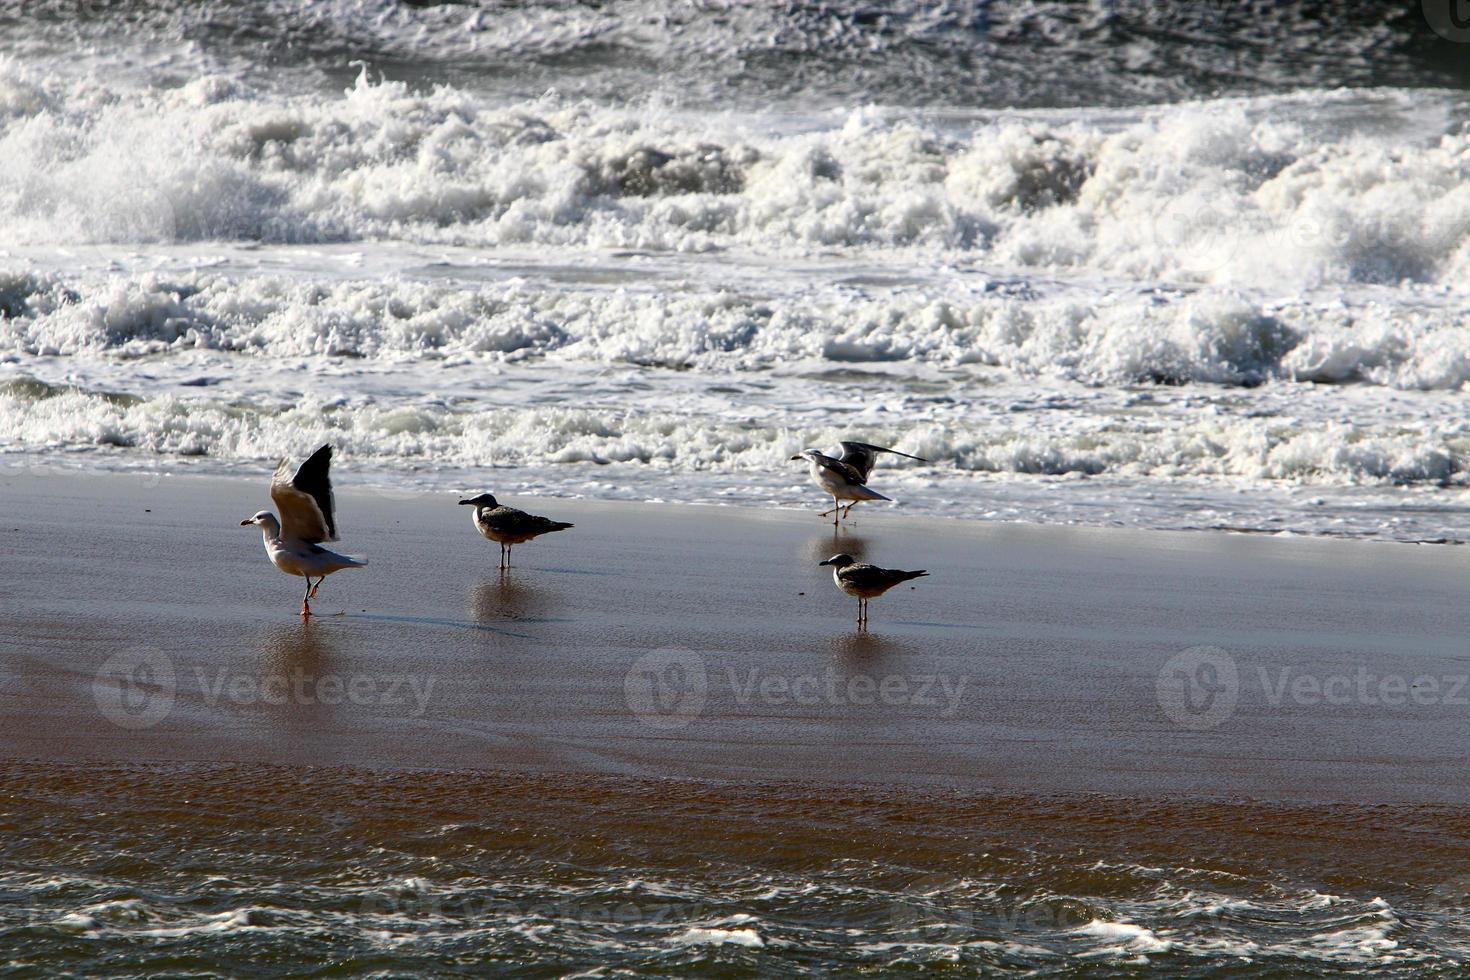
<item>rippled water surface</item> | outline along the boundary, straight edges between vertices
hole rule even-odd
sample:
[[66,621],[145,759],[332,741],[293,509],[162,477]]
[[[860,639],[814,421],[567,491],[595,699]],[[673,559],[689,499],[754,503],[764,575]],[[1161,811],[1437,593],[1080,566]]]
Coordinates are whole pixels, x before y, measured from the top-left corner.
[[498,965],[538,976],[585,971],[658,975],[797,975],[941,967],[957,975],[1098,976],[1453,975],[1467,952],[1464,916],[1470,880],[1454,870],[1469,841],[1464,812],[1437,808],[1274,807],[1224,803],[1154,804],[1094,798],[972,797],[857,789],[831,796],[794,788],[426,773],[372,774],[251,767],[57,767],[11,763],[0,774],[5,835],[0,948],[15,973],[182,972],[238,976],[310,971],[467,974]]

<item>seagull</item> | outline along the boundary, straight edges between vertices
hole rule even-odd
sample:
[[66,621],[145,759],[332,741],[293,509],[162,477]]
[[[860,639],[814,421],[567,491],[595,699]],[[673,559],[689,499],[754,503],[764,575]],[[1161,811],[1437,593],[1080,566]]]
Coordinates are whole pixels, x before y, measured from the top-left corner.
[[498,504],[495,497],[489,493],[482,493],[477,496],[461,499],[459,505],[473,505],[472,523],[484,537],[501,544],[501,569],[509,569],[510,549],[516,544],[527,542],[542,534],[569,529],[575,525],[569,523],[555,521]]
[[309,602],[326,576],[339,570],[366,566],[366,561],[338,554],[319,546],[320,542],[337,540],[334,512],[334,501],[329,474],[332,447],[324,444],[304,462],[293,476],[289,476],[289,459],[282,459],[273,474],[270,495],[281,514],[280,521],[269,511],[263,510],[240,522],[241,526],[255,525],[261,528],[267,553],[272,563],[285,574],[304,576],[306,583],[301,615],[308,618],[311,614]]
[[[840,443],[842,454],[840,458],[831,457],[811,448],[791,457],[791,461],[808,460],[812,481],[834,499],[834,508],[818,515],[822,518],[832,513],[836,527],[840,517],[845,519],[855,503],[867,500],[887,501],[891,499],[868,488],[866,483],[879,453],[887,453],[923,462],[927,460],[891,449],[857,442],[844,441]],[[843,499],[850,501],[844,509],[841,504]]]
[[867,621],[867,605],[869,600],[882,594],[902,582],[928,575],[926,570],[909,571],[883,568],[865,563],[859,563],[850,555],[841,553],[819,563],[820,566],[833,566],[833,579],[838,588],[859,600],[858,626],[865,629]]

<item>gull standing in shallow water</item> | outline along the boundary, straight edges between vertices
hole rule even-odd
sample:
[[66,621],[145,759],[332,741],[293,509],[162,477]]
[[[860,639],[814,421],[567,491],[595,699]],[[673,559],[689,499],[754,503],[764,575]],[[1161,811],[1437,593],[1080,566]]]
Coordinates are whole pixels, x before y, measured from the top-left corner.
[[329,473],[332,447],[325,444],[309,457],[289,479],[289,459],[282,459],[273,476],[270,494],[281,515],[279,522],[274,514],[263,510],[240,522],[242,526],[255,525],[261,528],[266,550],[272,563],[285,574],[304,576],[306,583],[301,615],[308,618],[311,614],[309,602],[326,576],[341,569],[364,567],[368,562],[333,552],[319,546],[320,541],[337,541],[333,496]]
[[516,544],[527,542],[542,534],[569,529],[575,525],[569,523],[555,521],[498,504],[495,497],[489,493],[482,493],[477,496],[461,499],[458,504],[473,506],[472,521],[479,532],[485,537],[500,544],[501,550],[501,569],[509,569],[510,550]]
[[[923,462],[927,460],[891,449],[857,442],[844,441],[840,443],[842,454],[840,458],[831,457],[813,449],[804,450],[790,459],[809,461],[812,481],[834,499],[834,508],[818,515],[822,518],[832,513],[835,527],[839,522],[839,517],[845,519],[855,503],[870,500],[887,501],[891,499],[868,488],[866,484],[879,453],[887,453]],[[850,501],[844,509],[841,504],[842,499]]]
[[908,571],[882,568],[870,564],[858,562],[846,553],[836,555],[818,564],[824,566],[832,566],[834,581],[838,588],[859,600],[858,628],[866,628],[868,616],[867,609],[869,600],[882,594],[902,582],[928,575],[926,570]]

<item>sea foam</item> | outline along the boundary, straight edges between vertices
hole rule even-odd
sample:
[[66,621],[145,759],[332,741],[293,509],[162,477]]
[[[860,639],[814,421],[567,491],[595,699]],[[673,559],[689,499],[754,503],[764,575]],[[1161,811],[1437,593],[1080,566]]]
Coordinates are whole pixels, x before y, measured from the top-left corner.
[[555,97],[506,105],[448,85],[425,91],[363,75],[342,94],[263,92],[231,77],[205,76],[178,88],[112,89],[103,82],[39,77],[15,64],[0,67],[0,113],[9,119],[0,142],[0,246],[60,242],[150,243],[220,240],[314,243],[379,239],[492,247],[525,245],[700,252],[733,249],[788,258],[837,249],[846,254],[922,253],[1000,266],[1184,283],[1270,283],[1286,288],[1338,283],[1460,283],[1470,263],[1470,190],[1462,179],[1470,136],[1452,129],[1449,103],[1438,120],[1411,94],[1374,94],[1372,109],[1401,124],[1374,132],[1353,124],[1304,126],[1364,98],[1346,92],[1195,103],[1126,112],[976,113],[966,119],[867,107],[805,120],[601,105]]

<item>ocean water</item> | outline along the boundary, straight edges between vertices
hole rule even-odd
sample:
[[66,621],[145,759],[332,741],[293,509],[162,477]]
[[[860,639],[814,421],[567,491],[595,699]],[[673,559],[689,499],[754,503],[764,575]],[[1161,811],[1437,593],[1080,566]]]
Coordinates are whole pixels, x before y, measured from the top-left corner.
[[914,512],[989,519],[1336,534],[1411,540],[1458,539],[1466,487],[1470,201],[1466,46],[1436,36],[1419,12],[1372,12],[1359,5],[1096,4],[439,4],[375,0],[213,4],[0,2],[0,466],[259,472],[281,454],[336,443],[342,482],[794,507],[819,504],[793,452],[856,435],[930,460],[887,462],[874,484]]
[[280,975],[769,976],[886,975],[941,971],[950,976],[1192,977],[1461,976],[1470,949],[1466,918],[1470,879],[1454,867],[1467,842],[1465,816],[1388,807],[1320,809],[1219,803],[1130,805],[1115,801],[949,796],[918,798],[860,788],[834,798],[779,786],[720,786],[420,773],[406,794],[400,776],[231,766],[155,767],[81,766],[63,776],[23,764],[0,770],[6,863],[0,883],[0,951],[14,975]]

